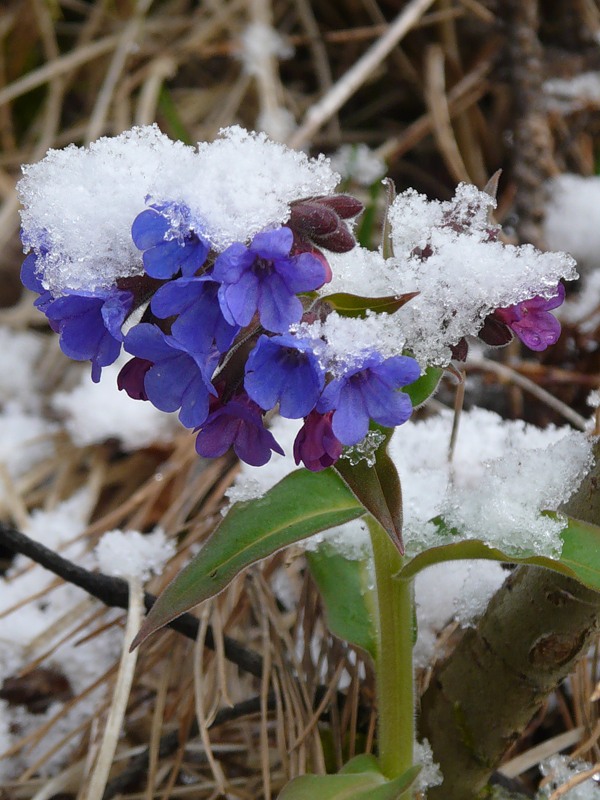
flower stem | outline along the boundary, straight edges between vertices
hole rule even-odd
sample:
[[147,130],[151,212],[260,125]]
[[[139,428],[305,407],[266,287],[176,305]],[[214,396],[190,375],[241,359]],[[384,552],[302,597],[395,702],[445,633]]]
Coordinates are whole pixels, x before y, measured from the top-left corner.
[[368,522],[374,557],[378,614],[378,646],[376,663],[378,706],[378,745],[380,766],[384,775],[389,779],[398,777],[413,765],[414,731],[414,700],[412,651],[413,647],[413,589],[412,582],[392,578],[402,566],[402,559],[386,532],[372,517]]

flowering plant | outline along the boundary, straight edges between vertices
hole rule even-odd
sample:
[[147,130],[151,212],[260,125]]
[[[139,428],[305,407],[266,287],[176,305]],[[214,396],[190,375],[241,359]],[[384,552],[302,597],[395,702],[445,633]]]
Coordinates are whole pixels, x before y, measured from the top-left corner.
[[[230,449],[252,468],[288,454],[302,468],[286,476],[260,499],[235,504],[206,545],[160,597],[133,644],[222,588],[243,568],[283,547],[350,520],[366,518],[375,570],[375,597],[365,618],[374,632],[357,643],[372,642],[380,701],[378,760],[360,759],[340,775],[293,781],[280,796],[288,800],[305,797],[308,790],[333,798],[345,790],[344,797],[409,797],[415,789],[411,579],[423,566],[468,553],[470,557],[532,561],[591,583],[581,564],[569,552],[578,524],[554,514],[562,497],[553,492],[517,496],[516,525],[529,507],[531,540],[515,544],[501,534],[508,506],[480,527],[506,475],[467,494],[477,500],[485,489],[491,501],[483,509],[469,499],[458,505],[443,498],[418,525],[409,518],[404,544],[400,479],[394,449],[402,447],[404,423],[435,391],[443,370],[467,358],[469,338],[497,347],[516,337],[535,351],[557,342],[561,326],[550,312],[564,301],[563,281],[577,277],[571,257],[503,243],[490,215],[496,202],[490,194],[462,184],[450,202],[431,202],[411,190],[389,200],[381,249],[373,252],[357,245],[353,227],[363,205],[351,195],[334,193],[338,179],[325,158],[312,159],[238,128],[226,129],[215,142],[192,148],[173,142],[152,126],[98,141],[86,149],[51,151],[41,163],[27,167],[19,188],[24,206],[22,236],[28,254],[22,269],[22,283],[39,294],[36,304],[59,335],[62,350],[73,359],[91,361],[93,381],[125,351],[131,357],[122,367],[117,384],[131,397],[177,416],[196,436],[196,450],[203,458],[218,458]],[[581,434],[552,444],[570,470],[562,500],[575,489],[591,462],[590,445]],[[268,418],[275,410],[281,419],[297,422],[292,444],[284,448]],[[337,603],[325,576],[320,583],[327,603]],[[353,640],[342,619],[339,634]]]

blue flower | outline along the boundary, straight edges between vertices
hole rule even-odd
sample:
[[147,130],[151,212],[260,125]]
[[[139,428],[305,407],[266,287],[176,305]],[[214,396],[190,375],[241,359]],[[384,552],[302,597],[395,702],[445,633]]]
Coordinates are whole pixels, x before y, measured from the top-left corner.
[[272,435],[264,426],[261,409],[245,393],[241,393],[225,404],[218,406],[208,417],[202,426],[196,441],[196,450],[199,455],[209,458],[221,457],[231,446],[240,459],[253,466],[262,466],[270,460],[272,450],[284,456],[283,451]]
[[217,298],[219,284],[206,277],[183,278],[164,284],[155,294],[151,302],[152,313],[162,319],[178,315],[171,327],[172,334],[192,351],[197,352],[208,353],[215,344],[220,353],[227,351],[239,331],[239,326],[230,325],[223,316]]
[[184,345],[173,336],[166,335],[157,326],[147,323],[140,323],[132,328],[125,337],[125,351],[153,364],[144,374],[144,388],[147,398],[159,410],[170,412],[180,409],[179,418],[183,425],[189,428],[196,428],[206,420],[209,408],[209,394],[216,394],[210,380],[215,364],[215,359],[213,355],[189,353]]
[[316,407],[320,413],[334,411],[332,422],[333,434],[345,445],[355,445],[367,435],[370,419],[386,427],[394,427],[403,423],[409,418],[412,412],[412,405],[409,397],[397,389],[416,380],[420,375],[420,368],[416,361],[410,357],[396,356],[384,360],[380,354],[372,353],[367,355],[362,363],[350,369],[342,376],[334,379],[326,386]]
[[44,313],[49,304],[55,299],[50,291],[44,288],[42,281],[37,272],[37,256],[34,252],[30,252],[26,257],[22,265],[20,275],[21,282],[26,288],[39,294],[39,296],[34,303],[35,307],[40,309]]
[[70,292],[46,304],[44,310],[52,326],[60,335],[59,343],[62,351],[68,356],[76,360],[90,360],[92,364],[92,378],[95,383],[99,381],[102,367],[112,364],[118,357],[123,339],[121,327],[132,307],[133,297],[132,293],[114,288],[95,292]]
[[317,289],[325,283],[327,276],[325,268],[319,259],[308,251],[292,257],[293,233],[288,227],[257,233],[249,247],[235,242],[217,257],[212,275],[213,279],[221,283],[218,296],[224,316],[231,325],[247,326],[258,311],[261,324],[268,330],[277,333],[285,333],[291,325],[300,321],[303,311],[302,305],[296,294]]
[[281,416],[293,419],[304,417],[314,408],[325,384],[325,374],[312,350],[311,344],[295,337],[291,333],[273,337],[262,335],[250,355],[246,365],[245,388],[251,398],[262,408],[266,410],[273,408],[278,402]]
[[184,276],[192,276],[204,265],[209,251],[209,246],[204,239],[191,229],[189,210],[183,206],[175,204],[158,204],[152,206],[139,214],[134,221],[132,227],[132,236],[135,246],[142,251],[145,271],[149,276],[159,279],[170,279],[180,270]]

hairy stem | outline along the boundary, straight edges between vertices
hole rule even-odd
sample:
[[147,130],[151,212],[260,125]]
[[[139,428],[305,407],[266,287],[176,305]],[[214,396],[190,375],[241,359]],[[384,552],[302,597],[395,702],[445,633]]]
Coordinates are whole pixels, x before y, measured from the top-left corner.
[[369,523],[375,565],[378,619],[378,643],[376,664],[379,724],[378,738],[379,758],[382,771],[390,780],[401,775],[413,764],[414,730],[414,698],[412,654],[413,648],[413,587],[410,581],[395,580],[394,576],[402,566],[402,559],[386,532],[373,518]]

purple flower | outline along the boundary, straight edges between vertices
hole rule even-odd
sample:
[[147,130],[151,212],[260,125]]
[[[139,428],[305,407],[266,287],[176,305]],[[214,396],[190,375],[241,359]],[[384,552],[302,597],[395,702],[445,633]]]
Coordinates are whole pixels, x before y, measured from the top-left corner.
[[312,350],[311,344],[297,338],[291,334],[285,334],[280,336],[270,337],[262,335],[248,358],[244,386],[249,396],[264,410],[272,409],[279,401],[281,416],[293,419],[304,417],[313,409],[324,387],[325,381],[325,374]]
[[561,329],[559,321],[549,312],[562,304],[565,298],[565,287],[559,283],[556,290],[556,295],[548,299],[538,296],[509,307],[495,310],[494,315],[514,332],[529,349],[536,351],[542,351],[557,341],[560,335]]
[[239,327],[231,325],[224,319],[217,297],[219,285],[207,277],[186,277],[164,284],[155,294],[151,302],[152,313],[162,319],[178,315],[171,328],[173,335],[193,352],[209,352],[215,344],[219,352],[223,353],[228,349],[239,331]]
[[404,356],[395,356],[384,360],[377,352],[366,356],[362,364],[349,369],[343,376],[333,379],[325,388],[315,409],[321,413],[333,411],[332,428],[335,435],[343,445],[354,445],[363,439],[368,431],[370,419],[385,427],[394,427],[405,422],[412,413],[412,405],[409,397],[397,389],[416,380],[420,375],[420,367],[414,359]]
[[[204,265],[209,251],[209,246],[191,227],[189,210],[183,206],[175,204],[158,204],[152,206],[139,214],[134,221],[131,232],[135,246],[143,252],[144,269],[149,276],[160,279],[169,279],[180,270],[184,276],[192,276]],[[173,219],[179,220],[175,225]]]
[[296,464],[303,463],[306,468],[314,472],[320,471],[335,463],[341,455],[343,447],[341,442],[336,438],[332,428],[332,411],[322,415],[316,411],[312,411],[306,418],[302,427],[296,437],[293,448],[294,457]]
[[92,364],[92,380],[98,383],[101,373],[101,368],[113,363],[119,355],[123,338],[121,327],[132,307],[133,297],[132,293],[115,289],[94,292],[71,292],[49,302],[44,309],[52,327],[60,334],[59,344],[64,354],[76,360],[90,360]]
[[268,330],[277,333],[285,333],[291,325],[300,321],[303,311],[302,305],[296,294],[317,289],[326,281],[326,271],[321,261],[311,253],[305,252],[292,257],[293,233],[289,228],[283,227],[276,230],[265,231],[256,235],[249,247],[235,242],[217,257],[212,275],[213,279],[221,283],[218,295],[223,313],[228,323],[247,327],[258,310],[261,324]]
[[[209,394],[217,394],[209,381],[216,360],[212,357],[207,358],[206,354],[197,355],[189,353],[184,345],[174,337],[166,335],[157,326],[147,323],[140,323],[132,328],[125,337],[125,350],[140,359],[152,362],[152,366],[144,374],[144,386],[145,394],[155,407],[163,411],[170,412],[180,409],[179,418],[183,425],[189,428],[199,427],[206,419],[209,409]],[[136,385],[132,382],[131,387],[136,391]]]
[[225,404],[218,406],[208,417],[199,431],[196,442],[196,450],[199,455],[209,458],[221,457],[231,446],[240,459],[253,466],[262,466],[270,460],[272,450],[282,455],[283,451],[270,432],[264,427],[261,409],[245,393],[241,393]]

